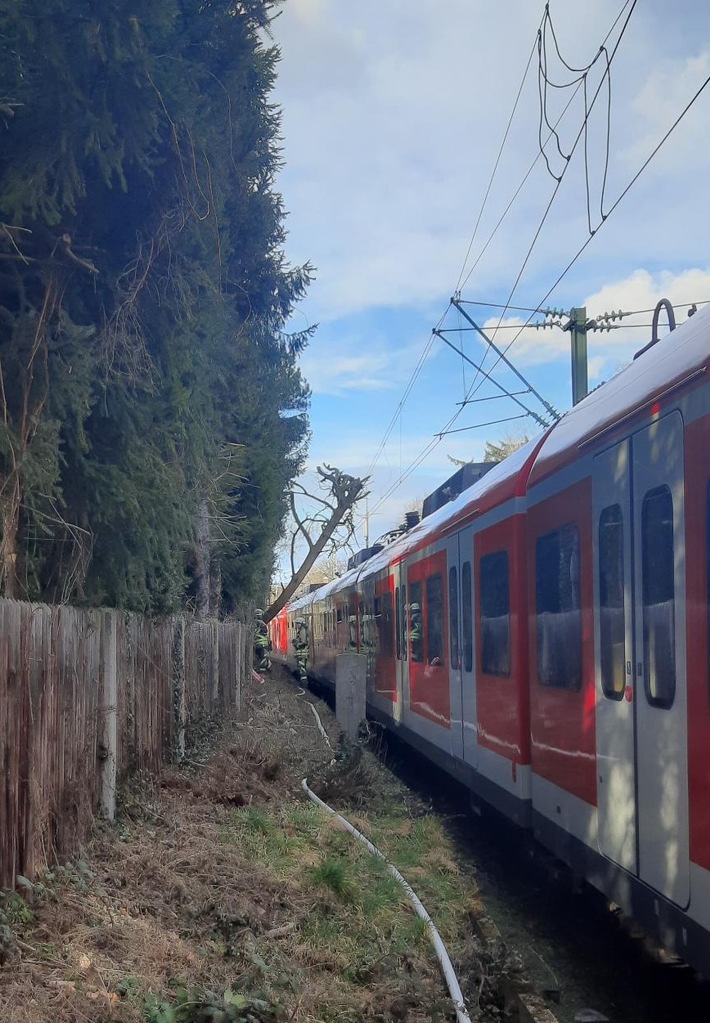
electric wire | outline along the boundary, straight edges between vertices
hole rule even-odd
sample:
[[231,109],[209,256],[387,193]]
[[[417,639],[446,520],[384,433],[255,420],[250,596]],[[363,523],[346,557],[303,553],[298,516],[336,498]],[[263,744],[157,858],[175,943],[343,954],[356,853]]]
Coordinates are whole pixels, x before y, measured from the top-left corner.
[[[366,474],[371,474],[392,432],[428,356],[432,348],[434,332],[433,332],[412,374],[402,397],[378,446]],[[502,153],[520,98],[536,46],[534,43],[527,63],[490,180],[474,229],[455,291],[458,291],[461,284],[461,278],[473,244]],[[523,178],[472,267],[469,271],[463,283],[465,285],[482,257],[540,157],[539,152]],[[556,122],[557,127],[576,94],[576,89]],[[441,317],[435,330],[440,327],[446,315],[446,311]]]
[[[465,286],[476,269],[484,255],[532,172],[544,153],[539,149],[536,155],[508,203],[472,266],[463,280],[457,286],[457,293]],[[580,84],[567,102],[558,119],[555,126],[559,125],[573,101],[582,84]],[[551,133],[545,141],[545,146],[550,142]]]
[[483,198],[464,260],[459,275],[455,291],[459,290],[462,277],[481,222],[504,149],[523,90],[536,48],[536,43],[533,43],[507,125],[498,152],[490,178]]
[[[570,161],[568,161],[554,189],[519,270],[508,297],[508,303],[512,299],[546,221],[560,188]],[[587,122],[601,90],[602,84],[600,81],[585,116],[582,126],[579,130],[573,144],[570,156],[573,155],[582,136]],[[637,0],[632,0],[630,9],[609,58],[609,66],[613,61],[629,24],[630,19],[637,4]],[[505,316],[506,309],[504,309],[499,318],[499,326]],[[494,339],[498,327],[494,327],[492,332]],[[589,235],[588,242],[593,236],[595,232]],[[472,387],[476,386],[477,380],[473,381]],[[624,10],[629,4],[629,0],[624,5]]]
[[[440,443],[443,436],[450,432],[450,428],[482,385],[483,381],[478,382],[478,375],[471,385],[463,401],[444,426],[422,451],[387,489],[371,511],[371,515],[378,510],[391,494],[398,489]],[[615,210],[702,93],[710,82],[709,75],[680,114],[606,213],[602,221],[603,224]],[[529,324],[531,317],[543,307],[548,298],[581,256],[600,228],[601,223],[588,237],[546,293],[538,305],[503,351],[504,356]],[[561,182],[558,182],[538,228],[510,294],[507,302],[502,306],[491,303],[474,303],[503,309],[496,330],[501,326],[505,314],[511,307],[510,302],[544,224]],[[626,31],[631,17],[636,6],[637,0],[627,0],[614,23],[607,38],[631,2],[631,7],[618,38],[608,60],[610,66]],[[372,464],[373,468],[405,401],[404,397],[396,411],[390,427],[377,452]],[[585,124],[601,89],[601,82],[597,88],[585,118]],[[584,122],[573,144],[572,154],[577,145],[584,129]],[[410,394],[415,378],[414,374],[405,395]],[[442,325],[446,313],[440,319],[436,329]],[[468,281],[475,266],[474,265],[463,283]],[[499,356],[493,366],[493,370],[501,360]],[[427,356],[431,346],[431,342],[426,347]],[[524,307],[517,307],[517,311],[525,311]],[[510,417],[511,421],[519,417]]]
[[[703,92],[710,84],[710,74],[695,93],[670,127],[651,152],[639,169],[620,194],[608,211],[607,218],[613,213],[674,131]],[[543,305],[558,286],[586,249],[597,233],[587,236],[587,238],[542,298],[539,305]],[[522,325],[503,351],[505,355],[517,340],[524,329],[530,324],[530,318]],[[468,394],[469,398],[478,388],[475,388]],[[650,312],[656,310],[645,310],[641,312]],[[493,367],[497,366],[498,360]]]
[[[394,428],[408,398],[432,348],[434,335],[433,331],[429,336],[426,344],[412,373],[383,437],[380,442],[367,471],[367,477],[371,474]],[[446,312],[444,312],[438,322],[437,327],[443,322]]]

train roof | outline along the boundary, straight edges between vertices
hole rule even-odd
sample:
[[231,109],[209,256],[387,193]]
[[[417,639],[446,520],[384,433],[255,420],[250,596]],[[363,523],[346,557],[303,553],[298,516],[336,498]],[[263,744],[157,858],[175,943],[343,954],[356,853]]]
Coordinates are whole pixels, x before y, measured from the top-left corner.
[[533,486],[562,466],[579,456],[580,448],[598,438],[601,444],[613,439],[617,426],[620,430],[627,420],[650,405],[662,400],[664,396],[697,378],[706,370],[710,353],[710,304],[689,318],[609,380],[596,389],[561,418],[548,434],[531,470],[529,484]]
[[356,588],[360,581],[383,570],[411,554],[428,546],[441,536],[445,535],[493,507],[498,506],[513,498],[525,496],[527,477],[544,434],[528,442],[518,450],[496,465],[475,483],[451,501],[420,521],[417,525],[362,564],[352,569],[337,579],[325,584],[313,593],[306,594],[289,605],[289,611],[307,610],[315,600],[319,601],[343,589]]
[[477,517],[513,498],[524,497],[528,489],[579,455],[580,448],[599,438],[600,444],[612,439],[617,428],[621,430],[625,421],[706,372],[710,352],[710,309],[709,305],[684,322],[613,377],[592,392],[544,434],[530,441],[496,466],[452,501],[438,509],[370,559],[329,583],[291,603],[289,611],[308,610],[313,603],[346,588],[357,587],[359,582],[418,551]]

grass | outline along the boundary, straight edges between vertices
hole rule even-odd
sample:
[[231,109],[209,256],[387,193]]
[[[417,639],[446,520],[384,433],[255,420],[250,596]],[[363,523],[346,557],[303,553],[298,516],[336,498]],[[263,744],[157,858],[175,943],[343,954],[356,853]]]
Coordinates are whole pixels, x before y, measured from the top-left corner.
[[75,1023],[197,1023],[204,1020],[245,1023],[347,1023],[369,1019],[384,1023],[451,1018],[452,1009],[425,927],[388,869],[320,808],[302,797],[299,781],[303,774],[330,786],[329,801],[361,830],[409,880],[435,921],[454,961],[473,961],[466,908],[472,882],[459,874],[441,823],[412,805],[412,799],[369,754],[338,762],[336,775],[330,769],[331,754],[315,730],[312,713],[291,687],[272,685],[272,691],[260,689],[245,726],[231,730],[228,742],[201,773],[168,772],[150,789],[125,800],[125,816],[112,828],[98,826],[93,845],[72,868],[57,868],[0,903],[0,984],[0,1018],[19,1023]]
[[[322,810],[311,803],[295,802],[256,814],[251,807],[230,811],[222,833],[223,842],[238,844],[242,853],[257,862],[263,870],[289,884],[298,886],[307,908],[283,951],[305,968],[316,966],[336,974],[343,988],[392,984],[392,977],[416,973],[431,986],[436,984],[437,968],[425,923],[416,915],[401,886],[388,871],[385,863],[371,854]],[[453,853],[439,821],[430,815],[412,818],[394,808],[390,813],[358,818],[354,825],[376,844],[412,884],[454,955],[459,949],[471,885],[459,876]]]

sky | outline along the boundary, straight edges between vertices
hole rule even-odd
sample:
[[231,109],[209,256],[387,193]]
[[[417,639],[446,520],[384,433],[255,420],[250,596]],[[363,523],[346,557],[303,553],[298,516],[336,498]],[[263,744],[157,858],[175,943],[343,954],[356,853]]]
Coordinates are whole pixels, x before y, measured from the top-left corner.
[[[650,338],[652,311],[661,297],[672,301],[678,323],[686,318],[689,304],[710,301],[710,84],[684,112],[710,75],[710,5],[704,0],[594,0],[550,0],[547,19],[542,0],[287,0],[270,31],[282,54],[272,100],[282,108],[282,168],[277,181],[287,212],[286,258],[291,265],[313,264],[315,280],[295,312],[289,329],[319,324],[300,364],[311,389],[311,438],[305,484],[311,485],[316,465],[327,463],[356,476],[371,475],[370,495],[359,516],[359,544],[372,543],[458,468],[453,459],[479,461],[486,442],[537,434],[540,424],[502,391],[525,389],[472,328],[450,299],[454,297],[547,403],[561,413],[571,406],[570,334],[557,327],[531,329],[546,317],[526,310],[585,306],[589,318],[622,310],[640,315],[607,321],[614,329],[588,332],[589,382],[593,388],[622,368]],[[546,407],[530,392],[517,399],[544,420]],[[484,379],[465,358],[481,366],[493,379]],[[439,329],[464,358],[432,330]],[[679,116],[681,122],[654,153]],[[566,325],[566,314],[546,318]]]

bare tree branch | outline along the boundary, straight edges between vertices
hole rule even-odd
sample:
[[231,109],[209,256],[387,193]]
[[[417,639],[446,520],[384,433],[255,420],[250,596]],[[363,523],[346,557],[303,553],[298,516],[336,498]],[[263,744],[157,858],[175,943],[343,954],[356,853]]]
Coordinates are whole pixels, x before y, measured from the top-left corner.
[[[279,596],[264,613],[264,621],[269,622],[284,607],[296,591],[319,556],[330,545],[331,552],[347,544],[354,532],[352,511],[356,503],[366,496],[369,477],[359,478],[343,472],[332,466],[325,464],[317,468],[321,488],[327,490],[332,503],[307,491],[302,484],[296,484],[289,494],[289,501],[296,528],[292,534],[290,546],[292,577]],[[300,514],[296,509],[296,495],[300,495],[327,507],[330,511],[327,516]],[[296,542],[299,537],[304,537],[309,549],[299,568],[295,570],[295,554]],[[320,528],[320,533],[315,540],[308,530],[309,525],[314,528]],[[347,533],[336,542],[336,533],[344,525]]]

